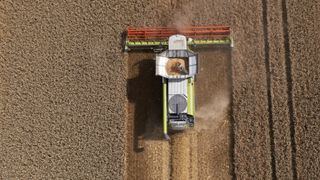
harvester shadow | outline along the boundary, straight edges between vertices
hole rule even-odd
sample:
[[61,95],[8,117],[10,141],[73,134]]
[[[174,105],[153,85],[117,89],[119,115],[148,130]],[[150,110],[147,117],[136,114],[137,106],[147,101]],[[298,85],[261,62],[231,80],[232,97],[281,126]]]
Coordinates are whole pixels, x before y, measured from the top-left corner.
[[129,117],[129,121],[133,119],[133,147],[135,152],[140,152],[144,151],[143,143],[142,142],[146,140],[160,140],[162,137],[162,107],[161,78],[155,75],[155,61],[152,59],[146,59],[138,60],[139,56],[132,54],[131,58],[128,60],[135,63],[129,63],[129,71],[138,70],[138,75],[131,79],[128,79],[127,84],[127,94],[129,102],[135,105],[130,109],[130,110],[133,117]]

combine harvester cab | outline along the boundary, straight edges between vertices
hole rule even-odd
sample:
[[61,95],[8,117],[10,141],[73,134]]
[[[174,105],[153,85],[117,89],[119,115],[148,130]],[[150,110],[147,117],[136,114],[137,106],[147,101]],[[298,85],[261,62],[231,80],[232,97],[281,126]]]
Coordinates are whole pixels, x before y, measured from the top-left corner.
[[125,46],[125,51],[136,50],[152,50],[157,53],[155,66],[157,75],[162,77],[163,101],[163,132],[166,139],[169,139],[168,131],[182,131],[194,126],[195,118],[195,77],[198,72],[198,55],[191,50],[190,49],[218,47],[232,47],[233,43],[230,34],[230,28],[223,26],[207,26],[203,27],[191,27],[182,29],[168,28],[128,28]]

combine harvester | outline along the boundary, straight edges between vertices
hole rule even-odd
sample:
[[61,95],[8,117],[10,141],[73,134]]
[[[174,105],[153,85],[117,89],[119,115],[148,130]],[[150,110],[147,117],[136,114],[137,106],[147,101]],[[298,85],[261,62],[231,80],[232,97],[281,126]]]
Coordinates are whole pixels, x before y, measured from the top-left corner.
[[165,27],[153,28],[128,28],[127,30],[125,42],[125,51],[138,50],[153,50],[156,54],[156,61],[155,66],[157,75],[162,77],[163,91],[163,132],[166,139],[169,139],[168,130],[173,131],[182,131],[194,126],[195,118],[195,77],[198,72],[198,55],[190,49],[221,47],[233,47],[233,42],[230,33],[230,27],[224,26],[200,26],[202,27],[170,28]]

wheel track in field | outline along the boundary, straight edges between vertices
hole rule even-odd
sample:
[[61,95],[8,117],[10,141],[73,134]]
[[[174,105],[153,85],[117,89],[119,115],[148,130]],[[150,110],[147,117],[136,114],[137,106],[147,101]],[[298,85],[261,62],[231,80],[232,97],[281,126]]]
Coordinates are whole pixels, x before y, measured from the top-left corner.
[[[296,153],[295,126],[295,120],[293,104],[293,88],[292,72],[292,67],[291,63],[289,37],[288,22],[288,18],[286,0],[281,0],[281,14],[282,22],[281,26],[283,35],[283,45],[285,50],[284,55],[285,65],[285,69],[287,88],[287,95],[288,101],[287,101],[289,117],[290,137],[290,147],[292,155],[291,156],[291,168],[293,179],[297,179]],[[272,179],[277,179],[277,172],[276,162],[275,141],[274,128],[273,110],[273,101],[271,93],[273,88],[271,83],[272,75],[271,69],[270,54],[269,43],[274,43],[269,39],[269,32],[268,27],[270,26],[268,23],[268,18],[270,18],[268,12],[268,3],[266,0],[262,0],[263,27],[264,37],[265,64],[266,72],[267,93],[268,105],[268,116],[269,128],[270,144],[272,175]],[[275,32],[270,32],[271,33]]]
[[283,31],[284,37],[285,57],[286,72],[287,84],[287,92],[288,102],[290,126],[291,146],[291,150],[292,154],[291,158],[292,164],[293,179],[297,179],[297,175],[296,154],[296,145],[295,134],[296,136],[295,129],[295,115],[293,105],[293,89],[292,70],[291,60],[290,53],[289,32],[288,27],[288,14],[286,0],[282,0],[282,7]]
[[274,129],[273,120],[273,114],[272,110],[273,106],[272,104],[271,89],[271,78],[270,57],[270,53],[269,55],[270,49],[269,51],[268,24],[267,2],[266,0],[262,0],[262,11],[264,39],[265,62],[266,74],[267,91],[268,109],[268,119],[269,127],[270,145],[271,165],[272,173],[272,177],[274,180],[277,179],[276,174],[275,149]]

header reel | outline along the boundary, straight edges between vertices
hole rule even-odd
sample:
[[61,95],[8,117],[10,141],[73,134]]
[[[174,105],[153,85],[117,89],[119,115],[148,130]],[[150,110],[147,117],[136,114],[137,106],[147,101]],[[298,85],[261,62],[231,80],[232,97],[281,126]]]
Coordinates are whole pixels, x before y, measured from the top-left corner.
[[231,31],[230,27],[226,26],[190,26],[192,27],[178,28],[169,27],[165,27],[135,28],[129,27],[127,30],[125,43],[124,45],[125,51],[136,50],[145,50],[162,51],[168,49],[168,38],[173,35],[179,34],[187,37],[187,44],[191,49],[199,48],[219,46],[229,46],[233,47],[233,41],[230,35]]

